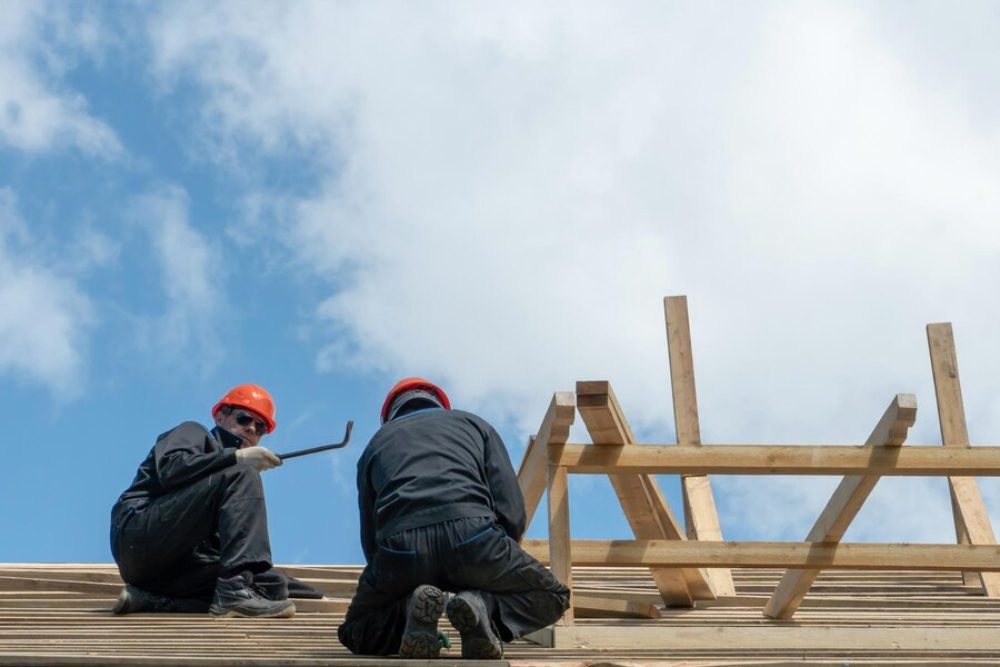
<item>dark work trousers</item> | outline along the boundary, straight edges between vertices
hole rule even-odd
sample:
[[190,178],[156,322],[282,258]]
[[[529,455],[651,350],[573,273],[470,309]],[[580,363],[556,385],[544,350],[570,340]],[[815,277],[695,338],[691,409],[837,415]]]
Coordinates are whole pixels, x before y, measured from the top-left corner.
[[568,607],[569,590],[504,532],[491,516],[457,519],[400,532],[379,543],[377,551],[362,573],[357,590],[338,633],[341,643],[357,655],[390,655],[398,652],[406,621],[406,597],[420,584],[431,584],[447,591],[477,590],[483,592],[495,629],[502,640],[508,641],[555,622]]
[[264,493],[259,472],[246,463],[237,463],[187,485],[152,499],[146,506],[135,509],[124,503],[117,503],[112,512],[112,552],[124,581],[145,590],[172,598],[199,599],[210,602],[218,577],[246,570],[259,574],[271,568],[271,558]]

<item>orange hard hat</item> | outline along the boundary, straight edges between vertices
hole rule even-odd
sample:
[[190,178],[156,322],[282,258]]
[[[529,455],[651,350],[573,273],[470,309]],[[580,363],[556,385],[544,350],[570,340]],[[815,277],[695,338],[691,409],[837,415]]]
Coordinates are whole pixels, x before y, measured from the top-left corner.
[[269,393],[260,386],[252,384],[243,384],[234,387],[227,392],[212,409],[211,413],[214,418],[218,411],[225,405],[243,407],[261,416],[267,424],[267,433],[273,432],[276,428],[274,403]]
[[381,410],[381,420],[383,424],[386,422],[389,409],[394,399],[401,394],[407,391],[415,389],[423,389],[435,394],[445,409],[450,409],[451,407],[449,399],[445,392],[439,387],[433,383],[425,379],[417,377],[409,377],[401,380],[392,387],[387,394]]

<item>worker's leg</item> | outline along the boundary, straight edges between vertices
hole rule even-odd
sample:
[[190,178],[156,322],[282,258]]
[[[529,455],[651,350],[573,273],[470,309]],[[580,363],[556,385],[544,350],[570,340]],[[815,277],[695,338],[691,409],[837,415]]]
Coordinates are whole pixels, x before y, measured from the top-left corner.
[[382,589],[370,564],[363,571],[360,577],[358,587],[346,614],[344,621],[338,629],[338,637],[341,643],[356,655],[392,655],[397,653],[406,624],[406,594],[390,593]]
[[436,536],[430,526],[401,532],[383,541],[369,564],[362,572],[357,590],[337,635],[342,643],[356,655],[393,655],[399,651],[402,638],[407,626],[407,598],[420,584],[435,584],[436,561],[432,544]]
[[528,554],[496,524],[490,524],[466,536],[464,540],[456,544],[445,566],[451,577],[448,587],[453,590],[474,590],[481,591],[492,621],[501,639],[507,642],[553,623],[562,616],[569,604],[569,590],[554,577],[549,570]]
[[[214,589],[216,578],[243,571],[262,572],[270,568],[271,562],[265,503],[259,473],[249,465],[237,464],[157,498],[144,508],[121,521],[113,539],[113,552],[124,580],[143,589],[164,595],[180,597],[197,596]],[[218,561],[200,553],[200,546],[218,533]]]

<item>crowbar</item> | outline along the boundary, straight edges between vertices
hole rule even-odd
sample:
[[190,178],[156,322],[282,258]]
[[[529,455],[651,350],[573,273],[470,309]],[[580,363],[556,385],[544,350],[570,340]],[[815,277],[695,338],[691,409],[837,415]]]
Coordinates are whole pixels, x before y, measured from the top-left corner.
[[346,427],[345,437],[342,442],[333,444],[324,445],[307,449],[300,450],[278,455],[279,459],[283,460],[311,454],[334,449],[341,448],[347,445],[350,438],[354,423],[353,420],[348,420]]

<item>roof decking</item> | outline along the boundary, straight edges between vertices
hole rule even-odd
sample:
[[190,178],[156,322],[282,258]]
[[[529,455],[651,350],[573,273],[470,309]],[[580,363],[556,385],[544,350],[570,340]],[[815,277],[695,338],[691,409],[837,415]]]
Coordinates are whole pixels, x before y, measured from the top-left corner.
[[[587,619],[585,610],[578,609],[574,626],[555,628],[557,646],[549,648],[521,640],[507,647],[505,659],[515,665],[667,662],[690,665],[774,664],[802,661],[823,664],[890,662],[924,664],[956,663],[995,664],[1000,660],[1000,600],[982,595],[981,589],[965,587],[959,572],[869,572],[823,571],[792,621],[765,619],[760,612],[783,573],[779,570],[733,569],[736,597],[696,602],[695,608],[659,609],[660,619]],[[336,632],[360,568],[340,566],[286,568],[328,592],[329,600],[300,602],[298,615],[288,620],[215,619],[198,615],[136,615],[116,617],[109,612],[121,584],[112,565],[4,565],[0,567],[0,665],[342,665],[360,662],[336,641]],[[617,568],[573,568],[576,594],[614,596],[660,604],[659,594],[648,570]],[[441,654],[451,663],[461,662],[457,633],[451,632],[454,648]]]

